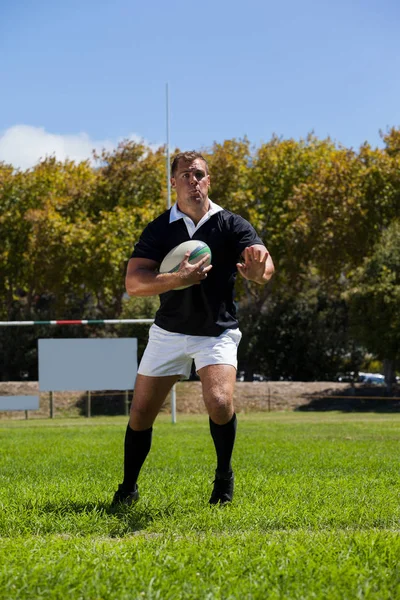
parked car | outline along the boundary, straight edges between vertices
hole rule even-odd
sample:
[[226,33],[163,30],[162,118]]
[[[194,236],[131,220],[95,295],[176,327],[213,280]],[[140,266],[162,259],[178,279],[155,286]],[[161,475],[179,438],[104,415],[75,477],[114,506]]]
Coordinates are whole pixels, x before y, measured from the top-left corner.
[[375,385],[381,385],[385,384],[385,379],[384,375],[377,373],[359,372],[357,378],[355,372],[349,372],[347,373],[342,373],[338,374],[337,379],[340,382],[345,382],[349,383],[353,382],[362,383],[367,383]]
[[375,373],[370,373],[360,372],[359,374],[358,381],[364,383],[369,383],[375,385],[384,385],[385,383],[385,379],[384,375]]

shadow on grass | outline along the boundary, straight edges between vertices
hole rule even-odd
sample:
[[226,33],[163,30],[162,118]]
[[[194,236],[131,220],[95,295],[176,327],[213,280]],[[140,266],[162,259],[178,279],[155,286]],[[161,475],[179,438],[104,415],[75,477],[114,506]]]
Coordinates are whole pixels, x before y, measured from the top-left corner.
[[395,413],[400,411],[400,387],[395,385],[392,395],[388,397],[385,386],[368,386],[366,385],[353,388],[350,386],[341,391],[335,390],[335,392],[322,395],[317,393],[311,394],[304,394],[303,398],[309,402],[298,407],[295,410],[302,411],[325,411],[358,412]]
[[171,507],[169,506],[162,508],[151,508],[140,503],[129,506],[120,505],[112,507],[109,502],[77,502],[68,500],[62,503],[48,502],[41,506],[41,512],[63,518],[69,515],[77,515],[82,514],[89,515],[92,513],[95,518],[103,518],[112,517],[118,520],[119,524],[115,530],[109,533],[111,537],[117,537],[144,529],[151,523],[156,520],[165,518],[171,515]]

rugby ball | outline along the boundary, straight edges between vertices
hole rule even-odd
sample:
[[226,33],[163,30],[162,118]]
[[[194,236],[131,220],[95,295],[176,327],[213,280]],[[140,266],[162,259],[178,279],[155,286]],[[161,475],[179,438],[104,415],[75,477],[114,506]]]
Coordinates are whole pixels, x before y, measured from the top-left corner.
[[[179,267],[185,256],[186,252],[190,251],[189,261],[191,264],[195,264],[207,255],[209,256],[204,266],[208,266],[211,262],[212,255],[209,246],[204,242],[197,240],[189,240],[191,241],[184,242],[172,249],[164,258],[159,268],[159,273],[172,273],[178,271]],[[190,284],[174,289],[178,290],[185,289],[194,284]]]

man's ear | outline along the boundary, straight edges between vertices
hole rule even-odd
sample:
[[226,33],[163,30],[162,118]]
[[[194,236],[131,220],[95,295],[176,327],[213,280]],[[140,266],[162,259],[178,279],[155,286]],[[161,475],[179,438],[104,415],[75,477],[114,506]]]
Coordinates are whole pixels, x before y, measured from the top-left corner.
[[171,177],[170,180],[172,188],[175,188],[176,187],[175,178],[173,177]]

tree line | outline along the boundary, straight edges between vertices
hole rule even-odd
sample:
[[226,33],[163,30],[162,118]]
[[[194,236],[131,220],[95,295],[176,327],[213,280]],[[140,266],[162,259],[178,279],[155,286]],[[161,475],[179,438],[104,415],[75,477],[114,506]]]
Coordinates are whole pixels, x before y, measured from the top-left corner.
[[[389,387],[394,380],[400,357],[400,129],[392,128],[382,135],[382,148],[373,148],[365,142],[358,150],[346,148],[328,139],[321,140],[311,134],[304,140],[274,138],[256,148],[246,139],[225,140],[204,151],[211,171],[211,199],[250,220],[273,256],[277,272],[268,286],[261,287],[238,278],[237,303],[243,336],[239,356],[239,367],[249,379],[254,372],[273,379],[330,380],[340,372],[355,372],[372,364],[384,368]],[[167,190],[165,148],[153,150],[140,142],[125,141],[112,151],[94,155],[95,162],[61,162],[49,157],[24,172],[0,162],[0,219],[2,235],[0,250],[0,320],[96,319],[152,317],[159,301],[154,298],[126,298],[123,275],[133,246],[144,226],[167,207]],[[140,352],[144,347],[148,325],[127,325],[115,327],[99,326],[73,327],[0,328],[1,380],[19,380],[24,371],[31,380],[37,377],[36,341],[38,337],[138,336]]]

